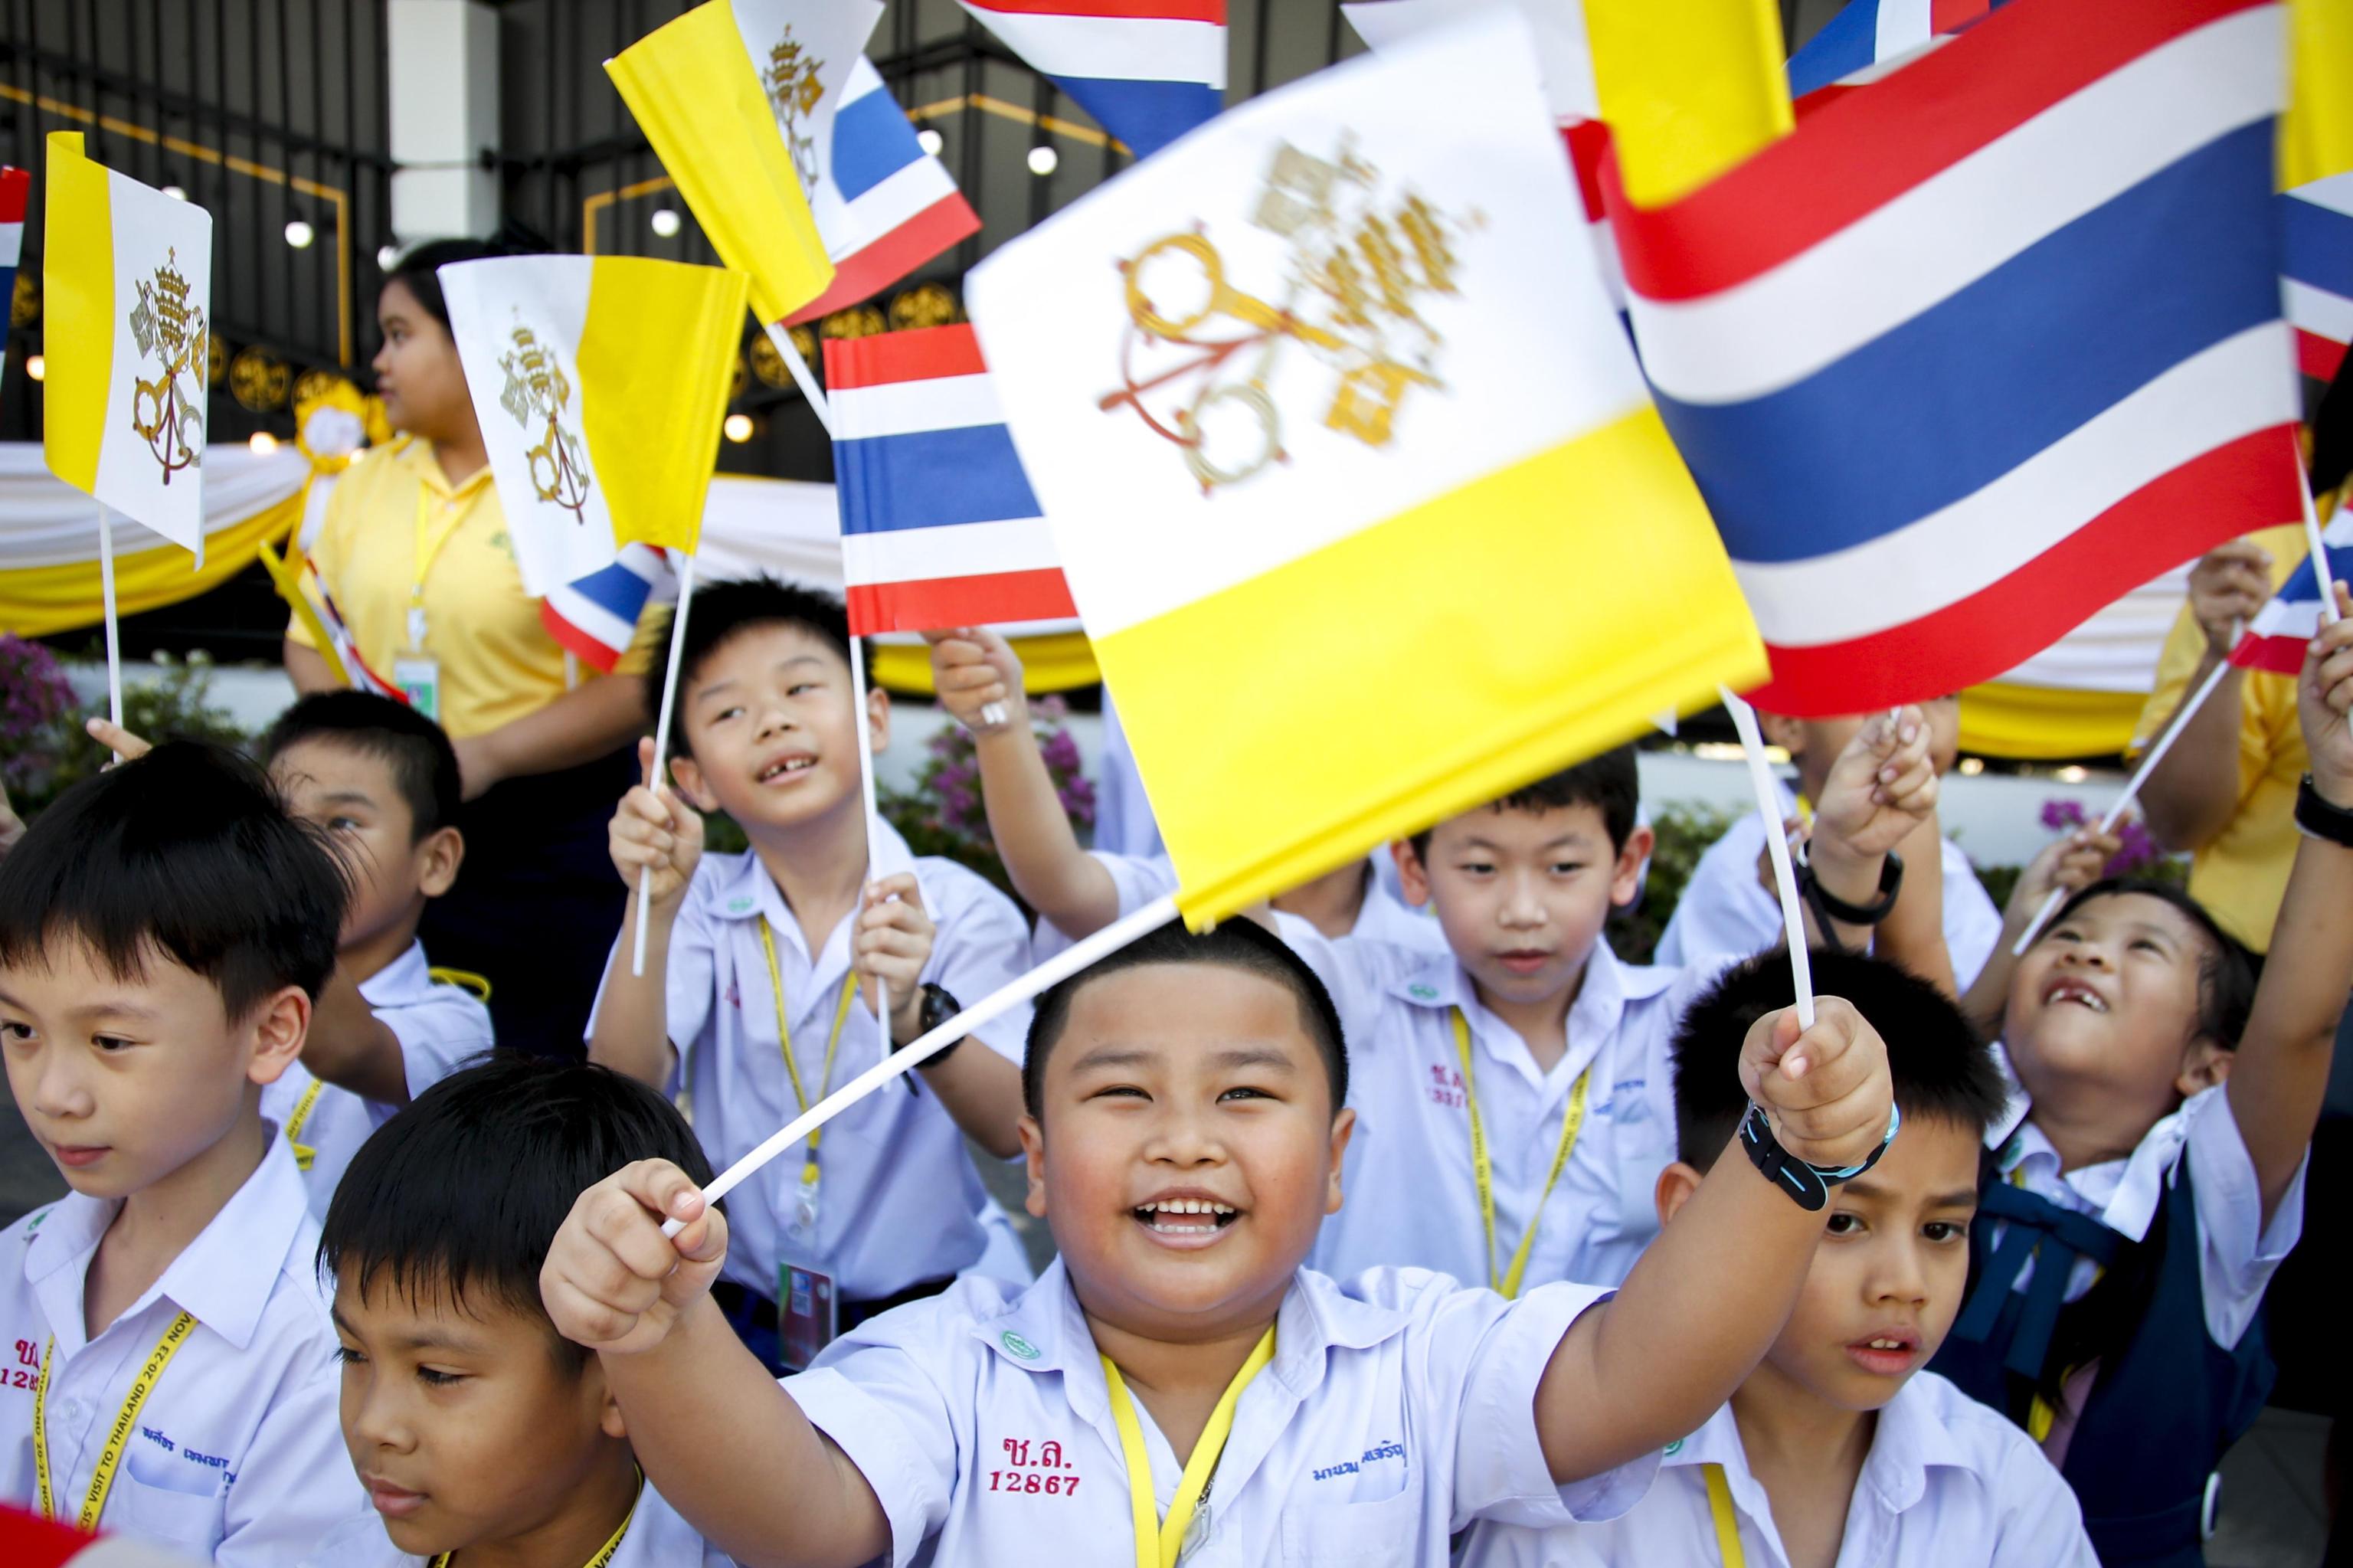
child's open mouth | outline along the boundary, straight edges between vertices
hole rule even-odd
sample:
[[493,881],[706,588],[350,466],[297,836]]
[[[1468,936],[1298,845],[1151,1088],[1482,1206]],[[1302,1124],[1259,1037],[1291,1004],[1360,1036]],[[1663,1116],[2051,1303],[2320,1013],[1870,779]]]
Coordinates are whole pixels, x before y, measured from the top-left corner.
[[1158,1200],[1131,1210],[1134,1219],[1156,1237],[1175,1242],[1204,1242],[1214,1238],[1239,1217],[1240,1210],[1210,1199],[1176,1198]]

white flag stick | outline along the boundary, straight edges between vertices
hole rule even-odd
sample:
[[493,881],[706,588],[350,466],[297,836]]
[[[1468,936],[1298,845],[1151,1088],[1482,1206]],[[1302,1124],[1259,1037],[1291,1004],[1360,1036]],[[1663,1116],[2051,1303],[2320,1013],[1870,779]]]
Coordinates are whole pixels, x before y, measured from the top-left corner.
[[[696,556],[687,553],[679,567],[679,596],[673,618],[666,682],[659,710],[652,773],[649,783],[658,795],[668,789],[668,755],[679,677],[679,667],[694,583]],[[637,922],[632,952],[632,976],[642,977],[645,971],[651,867],[641,868],[638,887]]]
[[808,364],[793,343],[788,329],[780,323],[764,323],[764,330],[790,371],[797,384],[830,440],[834,435],[828,399],[817,382]]
[[[120,730],[124,717],[111,509],[102,502],[99,506],[102,607],[104,622],[111,723]],[[116,750],[113,760],[120,762],[122,755]]]
[[[765,1165],[860,1100],[932,1057],[937,1052],[1103,958],[1167,923],[1177,912],[1173,895],[1163,897],[1082,940],[885,1058],[808,1109],[720,1174],[702,1193],[707,1202],[717,1202]],[[674,1217],[663,1225],[664,1234],[674,1235],[682,1226]]]
[[[867,884],[872,883],[874,857],[881,832],[871,727],[869,716],[869,694],[862,639],[853,634],[849,640],[854,701],[861,764],[861,788],[868,842]],[[891,1021],[888,986],[878,974],[875,978],[876,1003],[882,1054],[887,1058],[891,1054]],[[858,910],[862,914],[862,896]]]
[[[2098,823],[2098,832],[2110,833],[2132,805],[2146,782],[2232,666],[2225,657],[2177,713],[2130,778],[2125,789]],[[2066,888],[2053,888],[2012,948],[2013,957],[2022,956],[2067,896]]]
[[2319,624],[2325,628],[2337,619],[2328,551],[2309,486],[2299,468],[2298,492],[2302,503],[2303,520],[2320,596]]
[[1763,743],[1753,708],[1727,688],[1718,687],[1721,699],[1733,718],[1743,747],[1774,872],[1789,952],[1797,1011],[1801,1028],[1811,1028],[1815,1018],[1810,953],[1777,789],[1765,759]]

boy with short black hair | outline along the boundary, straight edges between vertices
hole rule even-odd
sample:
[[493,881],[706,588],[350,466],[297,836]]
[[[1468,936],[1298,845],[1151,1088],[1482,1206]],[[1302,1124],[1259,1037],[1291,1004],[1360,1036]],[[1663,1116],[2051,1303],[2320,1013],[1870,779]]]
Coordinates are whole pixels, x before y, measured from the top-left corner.
[[355,1156],[324,1222],[316,1263],[331,1291],[343,1361],[342,1437],[377,1511],[327,1538],[311,1559],[322,1568],[377,1568],[486,1560],[622,1568],[726,1564],[643,1480],[630,1449],[627,1422],[592,1354],[558,1334],[541,1304],[536,1280],[550,1243],[580,1188],[630,1160],[664,1159],[702,1181],[711,1176],[691,1128],[656,1091],[605,1068],[501,1055],[433,1086],[387,1122]]
[[1324,1214],[1341,1202],[1340,1162],[1352,1129],[1336,1014],[1312,971],[1277,938],[1240,919],[1198,937],[1170,926],[1067,980],[1041,1000],[1029,1045],[1039,1115],[1022,1119],[1031,1211],[1052,1225],[1059,1261],[1026,1292],[976,1278],[866,1324],[781,1388],[759,1377],[707,1296],[728,1241],[685,1172],[654,1160],[628,1167],[583,1194],[549,1252],[541,1294],[561,1332],[596,1349],[650,1478],[707,1535],[749,1561],[838,1568],[866,1563],[1173,1562],[1188,1539],[1195,1568],[1295,1560],[1438,1563],[1455,1532],[1483,1518],[1541,1527],[1621,1512],[1646,1487],[1660,1446],[1705,1417],[1756,1363],[1798,1292],[1822,1220],[1763,1170],[1800,1160],[1833,1182],[1883,1151],[1894,1125],[1883,1044],[1851,1007],[1825,997],[1810,1031],[1785,1012],[1757,1022],[1737,1071],[1770,1121],[1777,1155],[1723,1160],[1616,1295],[1567,1283],[1539,1287],[1516,1302],[1419,1270],[1380,1269],[1343,1284],[1301,1266]]
[[333,977],[321,995],[301,1057],[263,1093],[262,1114],[280,1125],[303,1171],[313,1212],[322,1216],[343,1171],[368,1134],[413,1096],[493,1045],[489,1009],[464,984],[480,979],[436,973],[417,934],[428,902],[449,891],[466,848],[457,823],[460,787],[456,754],[440,726],[406,704],[356,690],[306,696],[280,715],[262,741],[261,756],[294,815],[317,826],[344,860],[353,890]]
[[[887,981],[895,1046],[1018,977],[1027,967],[1027,932],[1012,902],[970,870],[941,857],[916,857],[887,822],[871,844],[860,786],[861,724],[879,755],[889,738],[889,699],[874,690],[862,715],[853,700],[847,616],[839,599],[761,578],[699,589],[675,672],[657,669],[651,689],[676,679],[674,747],[666,789],[633,789],[613,819],[615,867],[632,889],[650,872],[645,975],[632,974],[637,900],[616,943],[590,1030],[590,1057],[660,1088],[690,1092],[699,1134],[714,1164],[728,1165],[879,1058],[872,987]],[[1008,1158],[1018,1150],[1019,1049],[1028,1010],[1020,1007],[929,1060],[903,1086],[863,1101],[798,1151],[770,1164],[735,1194],[737,1243],[720,1292],[739,1331],[770,1366],[799,1365],[834,1333],[892,1304],[939,1291],[984,1255],[983,1191],[964,1138]],[[746,853],[704,856],[702,812],[726,810],[750,841]],[[649,741],[639,753],[649,781],[656,769]]]
[[[1810,955],[1816,985],[1848,1001],[1884,1037],[1903,1129],[1883,1161],[1831,1193],[1828,1222],[1793,1311],[1766,1357],[1720,1411],[1665,1451],[1661,1478],[1640,1506],[1602,1526],[1542,1532],[1482,1526],[1461,1561],[1477,1568],[1602,1568],[1602,1564],[1692,1563],[1821,1564],[1862,1561],[1900,1568],[2093,1568],[2094,1561],[2073,1493],[2023,1433],[1923,1367],[1943,1341],[1965,1295],[1980,1140],[2005,1107],[2006,1087],[1991,1054],[1947,996],[1888,962],[1818,948]],[[1686,1012],[1672,1044],[1678,1160],[1659,1177],[1655,1201],[1670,1234],[1678,1212],[1727,1150],[1749,1107],[1737,1071],[1741,1044],[1757,1019],[1791,1002],[1788,957],[1771,953],[1732,969]]]
[[0,1497],[63,1519],[155,1541],[232,1568],[288,1564],[364,1503],[332,1440],[334,1340],[309,1263],[317,1234],[292,1154],[259,1110],[260,1093],[296,1059],[332,963],[347,892],[336,863],[312,831],[290,818],[258,768],[226,750],[177,742],[76,786],[40,816],[0,870],[0,1043],[15,1102],[73,1191],[0,1234],[0,1319],[18,1345],[17,1364],[0,1385],[0,1431],[26,1436],[0,1443]]

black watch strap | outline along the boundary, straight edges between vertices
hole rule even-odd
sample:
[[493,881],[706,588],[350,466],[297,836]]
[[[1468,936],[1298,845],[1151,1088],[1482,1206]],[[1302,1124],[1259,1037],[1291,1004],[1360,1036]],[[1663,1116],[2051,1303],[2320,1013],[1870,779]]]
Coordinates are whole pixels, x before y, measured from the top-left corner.
[[1875,927],[1893,910],[1901,888],[1905,869],[1901,856],[1892,852],[1883,856],[1876,901],[1868,906],[1851,905],[1822,887],[1810,859],[1796,869],[1800,893],[1820,920],[1856,926]]
[[[956,999],[941,985],[925,981],[921,987],[922,1003],[919,1020],[920,1033],[927,1033],[954,1018],[963,1010]],[[944,1062],[961,1047],[963,1040],[959,1038],[931,1054],[918,1068],[935,1066]]]
[[2353,811],[2334,805],[2320,795],[2311,774],[2307,772],[2301,780],[2294,812],[2294,820],[2298,832],[2306,836],[2353,849]]
[[1762,1107],[1751,1102],[1739,1128],[1739,1141],[1759,1171],[1802,1208],[1814,1213],[1827,1207],[1830,1188],[1859,1176],[1877,1163],[1893,1141],[1901,1124],[1900,1107],[1892,1107],[1888,1130],[1882,1142],[1862,1164],[1841,1168],[1816,1166],[1797,1159],[1778,1144]]

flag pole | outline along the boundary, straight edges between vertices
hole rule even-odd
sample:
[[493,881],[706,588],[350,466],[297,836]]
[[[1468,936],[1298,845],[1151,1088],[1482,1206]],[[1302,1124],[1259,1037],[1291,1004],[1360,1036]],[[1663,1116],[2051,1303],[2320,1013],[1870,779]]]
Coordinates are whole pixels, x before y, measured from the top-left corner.
[[[860,780],[868,842],[866,882],[870,886],[873,880],[874,860],[881,829],[869,705],[869,694],[863,639],[853,633],[849,641],[856,723],[859,736],[861,768]],[[887,1059],[892,1054],[889,989],[880,974],[875,977],[876,1012],[883,1056]],[[852,942],[854,949],[855,925],[853,921]],[[862,896],[858,908],[862,913]]]
[[[2102,835],[2112,832],[2186,727],[2233,666],[2226,654],[2177,713],[2130,778],[2125,789],[2099,821],[2097,830]],[[2065,888],[2053,888],[2011,949],[2013,957],[2023,956],[2067,895]],[[2239,630],[2234,623],[2232,641],[2236,642]]]
[[2302,507],[2302,518],[2319,592],[2319,624],[2324,627],[2333,624],[2337,618],[2329,555],[2308,481],[2299,461],[2297,471],[2297,487]]
[[[118,730],[122,727],[124,716],[113,546],[110,506],[100,501],[98,509],[100,556],[101,591],[107,659],[110,721]],[[114,761],[123,760],[119,749],[113,753]]]
[[792,342],[789,330],[779,323],[764,323],[764,330],[790,371],[798,387],[830,440],[834,434],[828,401],[819,387],[808,364]]
[[[694,583],[696,556],[687,552],[679,569],[679,598],[672,622],[666,678],[659,711],[649,788],[659,795],[667,789],[668,755],[679,675],[679,668]],[[632,977],[642,977],[645,971],[648,919],[650,899],[650,867],[641,867],[637,891],[638,909],[632,952]]]
[[1816,1021],[1810,955],[1788,842],[1754,709],[1736,694],[1720,685],[1719,696],[1732,717],[1741,741],[1774,873],[1790,959],[1796,1007],[1801,1029],[1810,1029]]
[[[1174,895],[1162,897],[1080,941],[883,1059],[812,1107],[727,1169],[702,1192],[706,1202],[717,1202],[769,1162],[893,1078],[908,1073],[942,1050],[1063,980],[1172,920],[1177,913]],[[682,1224],[673,1217],[662,1226],[665,1235],[675,1235]]]

